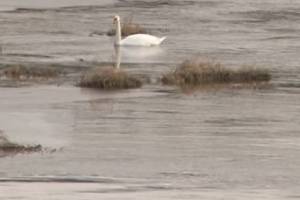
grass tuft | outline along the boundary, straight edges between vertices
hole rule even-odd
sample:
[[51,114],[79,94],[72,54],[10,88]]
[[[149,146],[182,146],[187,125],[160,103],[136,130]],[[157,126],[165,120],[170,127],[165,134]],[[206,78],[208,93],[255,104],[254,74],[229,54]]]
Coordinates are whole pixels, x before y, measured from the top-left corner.
[[87,72],[82,76],[78,86],[82,87],[93,88],[103,89],[107,90],[118,89],[123,89],[138,88],[142,86],[142,80],[135,76],[131,75],[130,76],[127,72],[111,67],[107,67],[109,68],[98,68],[91,70]]
[[14,155],[20,153],[27,153],[38,152],[42,151],[42,146],[40,145],[30,145],[32,146],[26,145],[21,145],[11,142],[3,135],[2,134],[1,130],[0,133],[0,157],[6,157],[4,156]]
[[20,65],[11,65],[13,66],[8,66],[1,70],[0,72],[0,76],[4,76],[8,78],[22,80],[26,79],[43,78],[45,79],[52,78],[59,76],[60,73],[61,75],[61,71],[55,68],[51,67],[32,67]]
[[209,84],[219,84],[242,83],[267,82],[271,80],[271,75],[268,71],[264,69],[260,69],[253,67],[244,67],[236,70],[229,68],[227,68],[218,63],[208,62],[201,62],[195,59],[196,60],[186,60],[179,66],[174,71],[164,74],[161,79],[162,83],[168,85],[178,85],[183,86],[188,85],[193,86]]
[[[122,37],[124,37],[135,34],[143,34],[147,33],[146,29],[141,26],[138,24],[133,22],[133,18],[131,17],[127,18],[125,18],[125,19],[121,26],[121,33]],[[116,34],[116,30],[114,29],[112,29],[107,32],[108,37],[109,36],[114,36]]]

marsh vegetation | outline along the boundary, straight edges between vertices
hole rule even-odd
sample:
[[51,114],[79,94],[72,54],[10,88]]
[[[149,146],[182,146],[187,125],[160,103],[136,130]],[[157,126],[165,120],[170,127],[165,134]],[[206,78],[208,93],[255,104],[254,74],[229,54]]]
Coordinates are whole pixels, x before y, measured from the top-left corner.
[[38,152],[42,151],[42,146],[40,145],[22,145],[15,143],[12,142],[6,138],[0,130],[0,157],[3,157],[13,155],[20,153],[25,153]]
[[52,67],[48,67],[42,66],[44,67],[36,66],[35,66],[15,65],[10,65],[3,67],[0,71],[0,75],[1,77],[5,77],[11,79],[21,80],[34,79],[46,79],[58,77],[63,72],[57,68]]
[[219,63],[209,62],[210,61],[204,62],[198,59],[190,59],[192,60],[187,60],[177,67],[173,71],[163,74],[161,79],[162,83],[166,85],[195,86],[213,84],[223,84],[240,83],[244,83],[267,82],[271,80],[271,75],[268,70],[250,66],[245,66],[238,69],[234,69],[224,66]]
[[[142,34],[147,33],[147,30],[139,24],[134,22],[133,19],[132,15],[131,17],[124,18],[124,21],[122,22],[121,29],[121,33],[122,37],[124,37],[135,34]],[[108,37],[109,36],[114,36],[116,34],[116,30],[114,29],[112,29],[107,32]]]
[[143,83],[141,78],[140,78],[135,75],[131,75],[125,71],[112,67],[98,67],[86,72],[82,75],[79,84],[78,82],[78,86],[82,87],[93,88],[109,90],[114,89],[124,89],[137,88],[141,87]]

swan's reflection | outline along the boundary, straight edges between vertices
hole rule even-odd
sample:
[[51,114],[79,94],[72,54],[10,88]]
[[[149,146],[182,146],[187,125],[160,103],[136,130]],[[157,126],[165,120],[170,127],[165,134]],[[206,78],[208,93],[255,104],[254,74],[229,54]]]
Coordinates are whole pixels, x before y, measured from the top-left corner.
[[125,58],[126,57],[139,58],[143,58],[156,57],[162,54],[163,51],[161,47],[159,46],[148,47],[130,46],[131,47],[122,46],[122,52]]
[[119,69],[120,69],[121,57],[121,52],[120,52],[121,50],[119,46],[115,46],[114,49],[114,59],[115,63],[114,64],[114,68]]
[[114,67],[118,69],[120,68],[121,59],[122,61],[133,63],[138,63],[142,62],[145,63],[152,62],[156,62],[161,56],[164,52],[162,48],[159,46],[148,47],[130,46],[115,46],[114,49]]

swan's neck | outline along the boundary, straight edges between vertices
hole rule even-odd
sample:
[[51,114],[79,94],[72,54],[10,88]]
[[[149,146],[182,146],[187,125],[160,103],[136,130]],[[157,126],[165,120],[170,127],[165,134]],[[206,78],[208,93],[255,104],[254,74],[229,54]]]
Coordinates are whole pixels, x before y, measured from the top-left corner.
[[120,22],[118,19],[116,25],[116,29],[115,44],[117,46],[119,46],[121,41],[121,27]]
[[115,49],[115,63],[114,67],[118,70],[120,69],[121,57],[120,46],[115,46],[114,51]]

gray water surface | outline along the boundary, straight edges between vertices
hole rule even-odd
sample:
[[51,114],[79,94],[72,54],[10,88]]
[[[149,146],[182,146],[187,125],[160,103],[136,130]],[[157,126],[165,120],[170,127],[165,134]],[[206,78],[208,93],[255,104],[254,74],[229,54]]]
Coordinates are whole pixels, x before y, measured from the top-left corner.
[[[289,199],[300,199],[300,193],[300,100],[300,2],[296,0],[250,0],[241,1],[193,0],[187,1],[171,0],[141,1],[121,0],[117,1],[33,0],[1,0],[0,5],[0,41],[2,48],[0,64],[15,63],[58,66],[72,68],[77,72],[83,69],[115,61],[113,39],[105,34],[112,26],[112,17],[117,13],[123,18],[132,15],[134,20],[144,26],[151,34],[168,37],[160,48],[141,49],[121,48],[121,69],[150,76],[152,81],[140,89],[107,92],[73,87],[74,82],[66,80],[58,84],[44,85],[35,84],[27,87],[0,87],[0,129],[12,141],[24,144],[40,144],[47,148],[56,149],[55,152],[24,154],[0,158],[0,199],[112,199]],[[273,76],[271,86],[263,89],[209,88],[196,91],[181,91],[176,88],[162,86],[155,81],[161,74],[173,68],[184,60],[194,56],[217,61],[229,66],[254,65],[269,69]],[[1,85],[6,80],[0,80]]]

